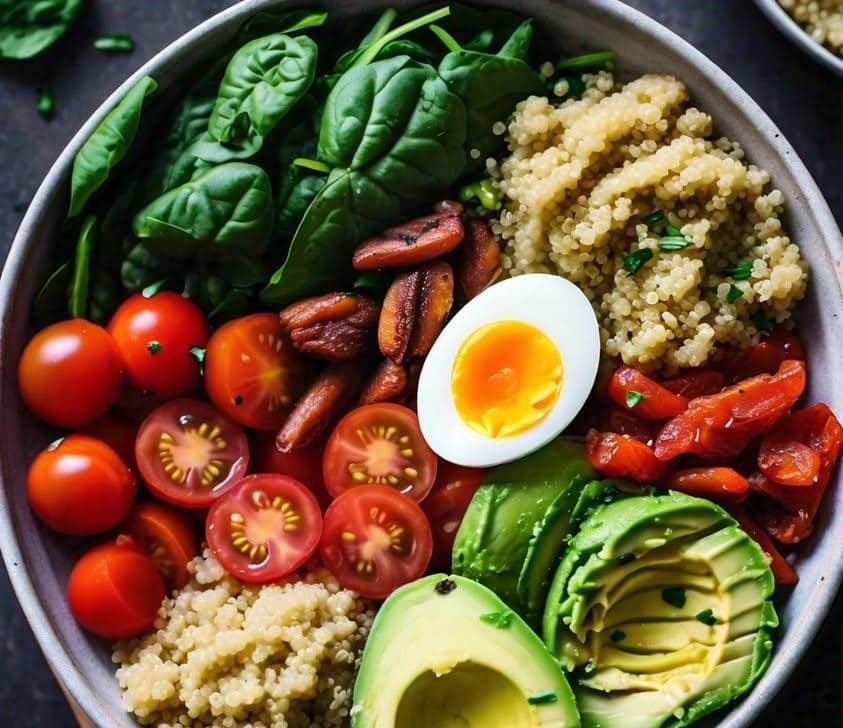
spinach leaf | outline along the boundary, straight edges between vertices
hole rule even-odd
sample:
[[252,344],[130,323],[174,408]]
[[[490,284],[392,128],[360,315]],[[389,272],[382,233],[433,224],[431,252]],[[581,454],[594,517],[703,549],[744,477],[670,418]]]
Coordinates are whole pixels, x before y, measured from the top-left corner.
[[159,281],[178,275],[185,264],[183,261],[160,256],[151,251],[144,243],[138,242],[128,252],[120,267],[120,278],[123,285],[128,291],[138,292]]
[[327,179],[325,175],[302,173],[298,167],[292,166],[281,182],[282,187],[276,202],[276,212],[275,235],[282,238],[291,239],[304,216],[309,206],[326,185]]
[[513,58],[528,62],[533,34],[533,30],[532,19],[526,19],[516,28],[497,54],[499,56]]
[[273,206],[270,180],[265,171],[258,166],[237,162],[231,162],[205,170],[190,181],[168,192],[151,202],[135,216],[133,223],[134,235],[147,241],[147,246],[154,252],[176,258],[191,258],[201,249],[209,254],[240,253],[259,256],[265,249],[272,227]]
[[269,277],[270,273],[263,261],[257,258],[246,256],[237,256],[221,260],[213,269],[218,277],[233,287],[244,288],[263,284]]
[[71,198],[69,216],[76,216],[82,211],[90,198],[102,185],[107,179],[111,170],[127,153],[137,132],[144,100],[157,89],[157,84],[151,77],[145,77],[137,83],[105,118],[86,141],[78,152],[74,161],[71,184]]
[[65,318],[67,314],[67,294],[72,274],[71,261],[64,261],[47,279],[39,291],[32,308],[32,317],[33,325],[39,329],[49,324]]
[[32,57],[42,52],[64,34],[79,12],[82,0],[0,0],[0,58],[23,59]]
[[86,217],[82,224],[75,252],[72,277],[68,291],[68,308],[71,318],[81,318],[86,316],[88,305],[89,284],[91,268],[91,262],[94,251],[97,221],[96,217],[91,215]]
[[88,305],[88,319],[105,326],[121,302],[122,292],[112,272],[106,268],[94,267]]
[[240,41],[244,42],[279,32],[290,34],[299,31],[323,26],[329,17],[327,12],[304,10],[296,10],[292,11],[262,11],[251,17],[242,27],[239,34]]

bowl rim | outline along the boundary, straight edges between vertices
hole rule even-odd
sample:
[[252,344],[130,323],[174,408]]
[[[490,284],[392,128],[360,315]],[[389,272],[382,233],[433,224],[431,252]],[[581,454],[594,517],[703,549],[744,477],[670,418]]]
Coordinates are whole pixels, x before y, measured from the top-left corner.
[[[297,0],[242,0],[208,18],[166,46],[133,73],[101,103],[63,149],[38,188],[13,239],[0,279],[0,390],[7,379],[2,372],[8,366],[1,351],[10,325],[10,303],[26,270],[27,244],[37,227],[39,219],[48,212],[50,200],[71,170],[73,159],[84,141],[126,92],[141,78],[171,66],[190,49],[202,47],[204,35],[236,25],[260,10],[302,3]],[[826,231],[825,249],[843,249],[843,236],[821,191],[794,149],[759,105],[725,72],[690,43],[652,18],[618,0],[544,0],[550,5],[570,5],[595,9],[617,23],[635,26],[657,42],[669,48],[698,72],[709,77],[713,86],[726,93],[750,116],[759,135],[770,149],[774,149],[804,195],[804,204],[820,228]],[[66,692],[94,725],[107,728],[109,721],[95,690],[55,631],[28,572],[3,481],[4,467],[0,467],[0,548],[14,591],[43,653]],[[835,539],[839,546],[834,552],[838,556],[826,562],[824,573],[808,596],[803,614],[791,623],[798,629],[800,639],[777,644],[773,663],[762,680],[725,715],[721,725],[729,728],[748,727],[784,685],[813,641],[831,606],[843,580],[843,525],[842,521],[835,531],[827,531],[823,538]],[[836,278],[838,288],[843,290],[843,272],[836,266],[827,274]],[[524,10],[518,1],[513,9]],[[491,0],[491,4],[500,4],[502,0]],[[7,453],[0,452],[0,458],[8,457]]]
[[843,58],[816,40],[779,4],[778,0],[754,0],[758,7],[777,28],[804,52],[833,72],[843,77]]

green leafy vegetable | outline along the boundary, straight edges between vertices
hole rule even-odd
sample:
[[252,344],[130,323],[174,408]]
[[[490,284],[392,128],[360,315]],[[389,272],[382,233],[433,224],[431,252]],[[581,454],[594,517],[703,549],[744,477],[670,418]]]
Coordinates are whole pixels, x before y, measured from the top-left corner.
[[646,396],[641,392],[631,390],[626,393],[625,399],[626,403],[629,408],[633,408],[641,402]]
[[327,165],[317,160],[299,157],[294,159],[292,163],[297,166],[324,174],[328,174],[331,172],[331,168]]
[[740,288],[735,285],[731,283],[726,297],[728,303],[734,303],[739,299],[744,296],[744,291]]
[[504,44],[498,54],[500,56],[512,58],[521,60],[525,62],[529,60],[530,51],[533,35],[532,19],[526,19],[516,28]]
[[51,92],[46,86],[40,86],[37,92],[37,111],[42,117],[48,120],[53,118],[54,114],[54,100]]
[[71,261],[65,261],[49,276],[37,294],[32,310],[32,319],[35,326],[40,328],[66,317],[67,297],[72,272]]
[[133,52],[135,45],[134,39],[129,34],[112,34],[98,37],[94,42],[94,47],[98,50],[106,52],[126,53]]
[[159,290],[171,276],[179,272],[183,262],[156,255],[143,243],[137,243],[128,252],[120,267],[120,278],[123,285],[128,291],[134,292],[143,291],[145,296],[147,289],[155,285]]
[[686,602],[686,593],[684,588],[680,587],[667,587],[662,590],[662,600],[668,604],[677,608],[683,608]]
[[89,284],[92,258],[94,250],[97,220],[96,216],[87,216],[83,222],[76,247],[72,277],[68,291],[68,308],[71,318],[81,318],[86,316],[88,304]]
[[295,10],[293,11],[262,11],[252,16],[243,26],[240,31],[240,37],[244,42],[271,34],[280,32],[288,34],[308,29],[322,27],[328,19],[328,12],[317,12],[306,10]]
[[670,223],[666,223],[664,230],[665,229],[666,236],[673,237],[683,237],[681,229],[675,226]]
[[484,209],[492,211],[501,209],[502,204],[501,197],[492,180],[487,178],[464,186],[460,189],[459,195],[459,199],[464,202],[478,201]]
[[613,70],[615,63],[615,53],[611,51],[600,51],[562,59],[556,64],[556,69],[560,71],[577,69],[588,70]]
[[725,274],[738,281],[750,279],[753,267],[753,260],[743,260],[736,264],[727,268]]
[[528,704],[535,705],[554,703],[558,701],[558,696],[554,690],[548,690],[532,695],[527,698]]
[[665,216],[663,210],[657,209],[647,215],[643,218],[643,222],[648,226],[652,226],[656,225],[664,220]]
[[653,258],[654,254],[652,250],[648,248],[641,248],[633,252],[624,255],[624,269],[630,273],[634,273],[644,265],[648,261]]
[[30,58],[42,52],[64,34],[77,15],[82,4],[81,0],[0,0],[0,58],[19,59]]
[[134,85],[117,105],[105,118],[86,141],[78,152],[74,161],[71,185],[71,198],[69,214],[72,218],[81,212],[90,198],[102,185],[107,179],[111,170],[126,155],[136,135],[145,99],[157,89],[157,84],[151,77],[145,77]]

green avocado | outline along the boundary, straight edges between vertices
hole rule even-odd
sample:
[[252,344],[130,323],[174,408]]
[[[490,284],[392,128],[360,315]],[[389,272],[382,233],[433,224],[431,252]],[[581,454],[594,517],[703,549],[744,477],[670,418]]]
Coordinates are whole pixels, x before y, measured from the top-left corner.
[[488,728],[495,725],[510,728],[571,728],[579,726],[579,718],[571,689],[558,665],[532,630],[490,590],[464,577],[435,574],[411,583],[391,594],[378,613],[368,637],[354,689],[351,725],[355,728]]
[[531,624],[541,616],[547,584],[564,546],[571,514],[584,488],[596,475],[587,461],[582,444],[565,438],[560,438],[525,458],[495,468],[473,497],[457,533],[454,546],[452,568],[457,573],[477,581],[491,589]]
[[553,579],[544,612],[543,635],[549,649],[573,676],[578,705],[585,728],[646,728],[686,726],[750,689],[769,665],[772,651],[771,631],[779,624],[771,599],[775,583],[763,552],[724,510],[709,501],[673,492],[668,495],[629,497],[592,510],[573,539]]

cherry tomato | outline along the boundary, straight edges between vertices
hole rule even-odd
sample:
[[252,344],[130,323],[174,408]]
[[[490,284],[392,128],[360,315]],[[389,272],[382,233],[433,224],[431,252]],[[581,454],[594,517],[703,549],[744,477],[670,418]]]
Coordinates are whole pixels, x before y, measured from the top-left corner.
[[114,314],[108,328],[115,342],[129,382],[135,388],[169,398],[180,396],[194,388],[199,382],[199,363],[190,349],[204,347],[208,339],[208,331],[203,312],[197,305],[177,293],[164,291],[147,298],[141,294],[136,294],[124,301]]
[[377,484],[386,485],[418,502],[423,500],[429,493],[436,477],[438,459],[422,437],[417,415],[406,407],[390,403],[378,403],[357,408],[345,416],[337,425],[327,443],[323,459],[324,481],[330,494],[336,497],[348,489],[361,484]]
[[130,469],[114,450],[104,442],[82,435],[71,435],[52,444],[38,455],[30,466],[27,477],[27,492],[30,504],[39,518],[56,531],[73,536],[85,536],[106,532],[118,524],[130,510],[136,493],[136,480]]
[[586,439],[586,456],[593,468],[602,474],[612,477],[626,477],[641,483],[650,483],[663,479],[669,470],[668,464],[658,459],[649,446],[626,435],[619,435],[615,433],[600,433],[591,430]]
[[762,374],[775,374],[783,362],[787,360],[797,360],[804,361],[806,357],[801,341],[793,332],[777,327],[770,335],[766,336],[756,345],[741,352],[725,363],[725,369],[731,384],[735,382]]
[[87,630],[106,639],[115,640],[136,636],[151,628],[166,594],[164,583],[153,560],[136,549],[130,538],[122,536],[114,543],[104,544],[89,551],[76,563],[69,576],[67,594],[71,612],[79,624]]
[[669,460],[682,454],[729,457],[737,455],[748,445],[752,438],[766,431],[790,409],[804,390],[806,381],[805,365],[802,361],[789,361],[783,363],[775,375],[764,374],[728,387],[717,394],[692,399],[686,410],[666,423],[656,438],[655,453],[661,460]]
[[660,383],[664,388],[678,395],[691,399],[702,396],[714,394],[720,391],[725,383],[725,375],[720,371],[707,368],[695,368],[682,371],[679,375],[664,380]]
[[649,420],[661,420],[673,417],[684,411],[688,404],[688,399],[670,391],[635,368],[622,365],[612,375],[608,388],[609,395],[616,406],[634,413],[638,417]]
[[118,398],[121,381],[120,361],[112,340],[105,329],[82,319],[74,319],[51,325],[37,333],[25,347],[18,365],[18,384],[23,401],[36,416],[54,426],[71,429],[90,425],[105,414]]
[[325,513],[322,539],[319,545],[319,552],[324,564],[336,577],[341,585],[367,598],[383,599],[400,586],[414,580],[423,574],[431,558],[433,545],[431,526],[419,504],[385,485],[363,485],[351,489],[338,496]]
[[473,496],[486,477],[488,470],[481,468],[468,468],[439,459],[436,481],[431,492],[421,506],[430,521],[434,540],[431,568],[443,571],[450,571],[453,545],[457,531]]
[[622,435],[628,435],[646,444],[651,444],[658,430],[658,425],[654,422],[643,420],[624,410],[613,407],[604,425],[598,428],[602,431],[611,432]]
[[141,478],[156,496],[173,504],[189,508],[207,508],[228,488],[246,474],[249,461],[249,451],[247,439],[241,427],[203,401],[180,399],[169,402],[152,412],[139,428],[135,450]]
[[152,502],[138,504],[133,510],[121,529],[133,539],[137,548],[151,557],[169,589],[181,589],[189,581],[190,575],[187,569],[187,564],[200,553],[192,522],[186,514],[163,504]]
[[209,396],[217,407],[239,423],[259,430],[278,430],[284,421],[292,405],[304,389],[306,374],[305,365],[285,338],[277,314],[252,314],[226,323],[213,334],[208,344],[205,363],[205,385]]
[[815,482],[819,474],[821,463],[820,454],[807,445],[784,432],[775,428],[763,437],[757,459],[759,470],[774,483],[787,486],[809,486]]
[[236,578],[249,583],[266,583],[280,579],[294,572],[308,560],[318,545],[322,531],[322,516],[318,502],[306,486],[291,477],[275,474],[255,474],[243,478],[210,508],[206,525],[206,539],[211,552],[227,571]]
[[675,474],[664,482],[664,487],[697,496],[736,503],[744,500],[749,489],[749,483],[741,474],[729,467],[700,467],[683,470]]
[[742,507],[738,506],[731,509],[732,514],[746,533],[759,545],[766,556],[777,585],[788,586],[796,584],[799,578],[793,567],[783,557],[767,534],[746,512]]
[[332,500],[325,487],[322,468],[324,445],[320,443],[301,448],[288,453],[282,453],[277,449],[274,434],[260,433],[255,439],[252,459],[251,470],[257,473],[275,473],[287,475],[304,484],[314,495],[324,509]]
[[137,433],[137,425],[132,423],[125,419],[110,414],[106,415],[93,424],[83,429],[79,433],[102,441],[109,445],[132,470],[137,474],[137,468],[135,460],[135,441]]

